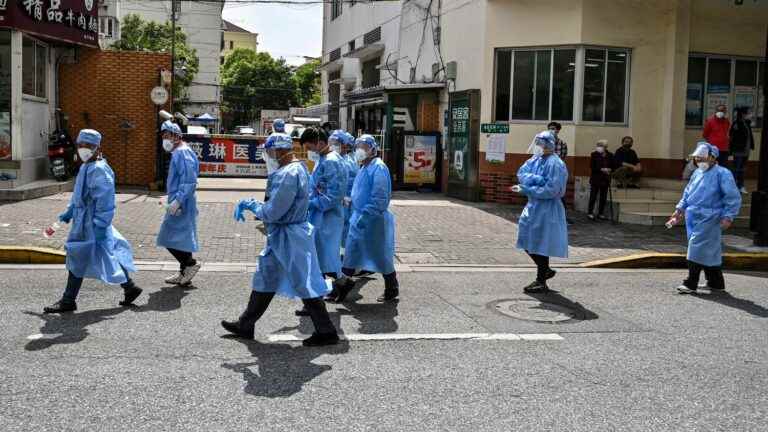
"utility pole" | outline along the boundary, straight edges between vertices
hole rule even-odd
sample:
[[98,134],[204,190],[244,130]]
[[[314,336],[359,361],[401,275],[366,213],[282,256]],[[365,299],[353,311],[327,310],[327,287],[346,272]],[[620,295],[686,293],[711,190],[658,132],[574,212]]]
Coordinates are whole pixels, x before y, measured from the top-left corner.
[[171,0],[171,12],[172,34],[171,57],[171,73],[170,98],[170,103],[171,111],[174,112],[174,102],[175,96],[174,92],[175,72],[175,61],[176,31],[177,9],[177,3],[181,0]]
[[762,124],[758,180],[758,190],[752,194],[752,205],[750,223],[751,230],[755,232],[754,241],[754,245],[764,247],[768,246],[768,117],[765,116],[768,114],[768,66],[768,33],[768,27],[766,33],[766,43],[765,62],[762,68],[763,80],[763,124]]

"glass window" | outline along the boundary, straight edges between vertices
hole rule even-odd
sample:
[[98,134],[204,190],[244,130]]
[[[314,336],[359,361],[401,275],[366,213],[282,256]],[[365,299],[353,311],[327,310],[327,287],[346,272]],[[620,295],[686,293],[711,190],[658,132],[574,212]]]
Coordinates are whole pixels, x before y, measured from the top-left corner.
[[511,51],[501,51],[497,52],[496,69],[495,110],[494,121],[509,121],[510,88],[511,84],[510,80],[511,68],[511,61],[512,55]]
[[380,71],[378,67],[381,61],[381,57],[362,63],[362,87],[365,88],[376,87],[380,85]]
[[24,94],[30,95],[34,95],[36,90],[35,81],[35,65],[36,61],[35,50],[35,42],[27,38],[23,38],[22,65],[22,89]]
[[755,115],[755,126],[759,128],[763,128],[764,116],[764,103],[765,97],[764,93],[765,79],[765,73],[767,69],[768,71],[768,66],[766,62],[761,62],[760,65],[758,80],[758,104]]
[[552,112],[551,116],[552,120],[562,120],[569,121],[573,120],[574,89],[575,71],[575,49],[567,50],[554,50],[552,93]]
[[550,91],[551,71],[551,62],[552,50],[536,51],[536,82],[534,104],[534,120],[549,120]]
[[686,126],[699,126],[703,124],[703,113],[704,85],[706,74],[706,58],[700,57],[690,57],[688,65],[688,81],[686,93]]
[[517,51],[514,56],[513,87],[512,114],[512,119],[518,119],[529,120],[533,118],[533,95],[535,72],[535,58],[536,56],[534,51]]
[[331,20],[333,20],[340,16],[342,13],[342,0],[331,0]]
[[8,30],[0,30],[0,160],[12,160],[11,135],[11,119],[10,114],[11,108],[11,32]]
[[607,77],[606,88],[606,99],[605,122],[620,123],[625,122],[626,83],[628,54],[623,51],[608,51]]
[[35,71],[36,89],[35,95],[44,99],[47,95],[47,80],[48,48],[41,45],[37,45],[36,54],[36,67]]
[[735,86],[746,86],[755,87],[757,80],[757,61],[749,61],[737,60],[735,67]]
[[587,121],[594,121],[598,122],[603,121],[603,109],[605,80],[606,50],[586,49],[584,69],[584,87],[582,120]]

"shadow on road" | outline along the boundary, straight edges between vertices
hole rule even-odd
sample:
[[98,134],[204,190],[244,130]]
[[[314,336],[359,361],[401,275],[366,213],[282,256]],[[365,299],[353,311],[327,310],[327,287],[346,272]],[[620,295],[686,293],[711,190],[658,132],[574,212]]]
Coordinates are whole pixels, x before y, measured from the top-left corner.
[[333,369],[328,365],[319,365],[311,362],[317,358],[325,354],[339,355],[349,351],[349,345],[347,341],[341,341],[338,345],[319,348],[309,348],[298,345],[267,343],[240,339],[231,335],[225,335],[221,338],[231,340],[244,344],[256,360],[252,362],[234,363],[222,363],[220,367],[242,374],[245,382],[244,392],[250,395],[274,398],[282,398],[289,397],[301,391],[304,385],[324,373]]
[[28,311],[22,313],[37,317],[43,320],[44,324],[40,329],[40,333],[48,336],[41,339],[29,341],[25,347],[26,351],[37,351],[49,348],[54,345],[79,343],[88,337],[89,333],[87,327],[91,325],[99,323],[103,321],[112,319],[117,315],[130,309],[122,306],[113,308],[91,310],[79,313],[53,314],[45,314]]
[[738,298],[733,296],[727,291],[722,293],[702,294],[694,294],[693,296],[700,299],[716,303],[742,311],[759,318],[768,318],[768,308],[757,304],[750,300]]
[[161,312],[169,312],[180,309],[182,305],[181,300],[188,295],[190,291],[197,289],[194,285],[182,286],[175,285],[173,286],[167,286],[149,294],[146,304],[133,308],[134,312],[148,312],[152,311]]
[[572,310],[575,314],[574,319],[585,321],[590,320],[598,319],[599,315],[583,306],[581,303],[572,300],[562,295],[559,291],[551,290],[547,293],[527,294],[527,295],[534,298],[543,303],[549,303],[558,305]]

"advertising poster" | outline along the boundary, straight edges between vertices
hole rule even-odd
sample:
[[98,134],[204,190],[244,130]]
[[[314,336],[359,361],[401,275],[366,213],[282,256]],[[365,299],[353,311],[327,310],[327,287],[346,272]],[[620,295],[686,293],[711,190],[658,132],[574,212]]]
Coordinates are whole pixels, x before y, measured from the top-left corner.
[[754,112],[755,104],[756,87],[740,86],[735,86],[734,104],[734,108],[743,107],[747,107],[752,112]]
[[436,170],[438,137],[433,135],[429,136],[421,135],[404,135],[405,144],[404,149],[404,182],[408,184],[435,184],[437,180]]
[[267,177],[266,164],[261,155],[261,151],[258,147],[264,139],[257,138],[244,138],[190,135],[185,135],[184,140],[197,155],[200,162],[200,177]]
[[464,164],[464,160],[469,146],[469,135],[470,131],[469,122],[469,108],[468,101],[456,101],[451,108],[451,123],[449,131],[451,142],[450,148],[454,151],[454,155],[450,161],[449,170],[449,178],[464,181],[467,174]]
[[686,124],[699,124],[703,123],[702,114],[703,90],[703,85],[698,83],[689,83],[687,88],[686,97]]

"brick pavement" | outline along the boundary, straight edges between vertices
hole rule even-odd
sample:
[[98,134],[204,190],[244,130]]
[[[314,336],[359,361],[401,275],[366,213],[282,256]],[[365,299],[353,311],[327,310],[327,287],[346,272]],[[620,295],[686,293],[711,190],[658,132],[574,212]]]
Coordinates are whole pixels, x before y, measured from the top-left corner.
[[[516,249],[517,219],[522,207],[483,203],[466,203],[446,199],[442,196],[411,193],[396,193],[392,205],[397,221],[396,253],[400,262],[408,264],[430,263],[441,264],[507,265],[530,264],[528,257]],[[669,231],[664,228],[591,222],[581,215],[575,215],[576,224],[569,229],[570,257],[559,262],[577,263],[646,251],[681,252],[685,251],[685,232],[680,227]],[[201,250],[197,257],[207,262],[254,262],[265,240],[252,223],[239,224],[232,220],[234,202],[201,202],[200,206],[199,231]],[[63,227],[51,240],[43,238],[41,229],[55,221],[58,214],[66,208],[66,194],[57,196],[15,203],[0,203],[0,244],[40,246],[62,248],[68,226]],[[164,250],[155,247],[155,237],[161,222],[163,213],[156,196],[121,194],[118,198],[118,208],[114,224],[133,245],[136,259],[169,261],[173,258]],[[748,235],[744,231],[735,230],[732,234]]]

